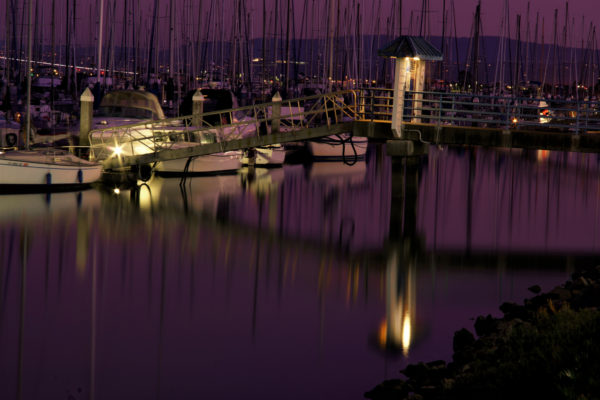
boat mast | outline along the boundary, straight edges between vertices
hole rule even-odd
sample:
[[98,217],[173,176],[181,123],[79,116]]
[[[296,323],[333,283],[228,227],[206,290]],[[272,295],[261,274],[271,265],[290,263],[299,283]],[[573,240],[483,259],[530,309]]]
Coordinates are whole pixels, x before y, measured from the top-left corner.
[[267,24],[266,13],[266,0],[263,0],[262,8],[263,18],[262,41],[262,61],[261,90],[262,88],[261,99],[264,95],[266,90],[266,28]]
[[554,24],[553,55],[552,60],[553,58],[552,69],[552,95],[554,96],[556,93],[556,65],[557,61],[556,57],[557,53],[557,27],[558,9],[555,9],[554,16]]
[[[561,86],[561,92],[564,84],[563,79],[563,68],[566,67],[566,56],[567,48],[566,50],[567,44],[567,40],[569,20],[569,5],[568,0],[565,5],[565,21],[563,29],[563,42],[561,51],[559,53],[559,65],[558,63],[559,82]],[[567,93],[564,93],[564,96],[568,96],[571,89],[567,88]]]
[[65,48],[64,69],[65,73],[63,81],[64,83],[64,89],[68,92],[69,88],[70,74],[69,64],[70,62],[70,25],[71,21],[70,14],[71,16],[70,7],[70,1],[66,0],[66,10],[65,33]]
[[[136,7],[135,3],[132,4],[131,21],[131,43],[133,47],[133,87],[135,88],[137,87],[138,71],[138,58],[140,54],[139,49],[139,35],[136,35]],[[137,10],[140,10],[139,3],[140,0],[138,0],[137,5]]]
[[519,95],[519,89],[518,91],[519,86],[520,76],[521,40],[521,15],[517,13],[516,26],[516,33],[517,41],[515,71],[513,82],[513,94],[515,97]]
[[481,0],[476,7],[476,11],[474,23],[474,31],[475,29],[473,50],[472,57],[472,85],[473,91],[475,94],[478,90],[479,78],[478,80],[479,70],[479,52],[480,26],[481,4]]
[[169,78],[173,78],[174,65],[175,39],[174,30],[175,18],[174,5],[175,1],[171,0],[169,6],[169,16],[170,14],[169,23]]
[[[154,45],[154,40],[156,28],[157,15],[158,15],[159,0],[154,0],[154,6],[152,22],[152,27],[150,33],[149,52],[147,65],[146,78],[146,85],[150,86],[150,80],[152,61],[153,57]],[[157,72],[159,71],[154,71]]]
[[[536,15],[535,33],[534,38],[534,42],[532,46],[532,60],[538,60],[537,56],[538,38],[538,32],[539,16],[539,12],[537,12]],[[530,66],[531,70],[530,79],[534,76],[535,67],[535,63],[533,61]],[[540,80],[540,77],[538,75],[537,80]]]
[[453,20],[454,32],[454,40],[456,56],[456,60],[457,82],[458,80],[459,75],[460,71],[460,60],[459,51],[458,40],[457,31],[456,16],[455,5],[454,0],[451,0],[451,4]]
[[[106,64],[107,66],[104,77],[104,83],[106,86],[106,80],[110,70],[110,78],[112,78],[113,85],[116,82],[115,77],[115,24],[110,24],[109,37],[109,42],[107,47],[108,59],[109,60]],[[116,21],[116,0],[113,0],[112,9],[112,13],[111,10],[110,4],[108,5],[109,17],[109,21]],[[75,74],[75,57],[73,65]]]
[[5,54],[4,63],[4,76],[8,85],[8,81],[9,83],[8,74],[9,69],[8,65],[8,61],[10,57],[9,50],[9,29],[10,31],[9,22],[9,3],[10,2],[6,1],[5,6],[4,22],[5,30],[4,53]]
[[123,29],[121,39],[121,49],[120,53],[121,63],[120,67],[122,68],[125,74],[127,74],[129,67],[129,55],[128,40],[127,42],[128,36],[128,32],[127,27],[129,26],[128,21],[128,1],[124,0],[123,9]]
[[528,72],[529,66],[530,40],[531,42],[530,33],[530,2],[527,3],[526,23],[526,27],[525,56],[525,60],[523,70],[524,81],[527,82],[529,81],[529,76]]
[[51,11],[51,99],[50,97],[51,105],[51,109],[54,110],[54,104],[55,92],[54,79],[55,73],[54,75],[55,65],[55,4],[56,0],[52,0]]
[[77,5],[77,0],[73,0],[73,12],[72,23],[73,25],[71,30],[72,40],[72,50],[71,54],[72,62],[72,72],[71,76],[72,82],[71,80],[72,87],[68,89],[72,89],[72,97],[76,99],[78,90],[77,87],[76,56],[77,43],[76,39],[77,37],[76,33]]
[[97,78],[96,82],[99,84],[100,83],[101,75],[102,53],[103,33],[103,18],[104,4],[104,0],[100,0],[99,17],[98,35],[97,58]]
[[443,0],[442,7],[442,23],[441,46],[441,52],[443,58],[439,65],[439,78],[445,81],[445,68],[444,64],[445,64],[444,60],[445,58],[444,54],[445,50],[445,44],[446,38],[445,40],[446,28],[446,0]]
[[331,92],[332,88],[333,78],[333,60],[334,56],[333,52],[334,30],[334,20],[335,0],[329,0],[329,5],[330,5],[328,17],[328,29],[329,51],[329,64],[327,76],[327,91]]
[[286,31],[286,47],[285,76],[285,88],[286,96],[288,96],[289,90],[289,74],[290,70],[289,66],[290,60],[290,36],[291,20],[290,22],[291,16],[291,0],[287,0]]
[[32,60],[41,60],[40,55],[39,48],[40,50],[40,45],[41,39],[40,41],[41,33],[38,29],[39,25],[40,12],[39,7],[39,1],[37,0],[35,2],[35,12],[32,18],[33,23],[34,27],[33,36],[33,44],[34,48],[32,50]]
[[31,114],[31,76],[32,54],[32,45],[33,41],[32,34],[32,5],[33,0],[28,0],[28,44],[27,67],[27,113],[26,124],[25,143],[25,147],[28,151],[30,147]]

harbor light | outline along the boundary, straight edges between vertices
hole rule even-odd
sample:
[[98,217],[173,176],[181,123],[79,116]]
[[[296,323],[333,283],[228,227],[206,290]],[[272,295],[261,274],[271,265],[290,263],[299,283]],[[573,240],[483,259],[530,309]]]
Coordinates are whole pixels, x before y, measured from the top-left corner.
[[425,74],[425,68],[424,61],[443,61],[442,53],[422,37],[408,36],[400,36],[383,48],[378,50],[378,55],[382,57],[394,59],[395,66],[394,81],[394,88],[392,116],[392,131],[396,138],[403,138],[402,128],[404,116],[404,98],[406,90],[412,90],[416,92],[412,100],[412,122],[420,122],[422,103],[422,92],[424,88]]
[[113,192],[115,195],[119,195],[120,193],[120,189],[117,187],[116,186],[113,190]]
[[123,151],[122,147],[120,146],[116,146],[113,150],[113,156],[117,156],[117,157],[122,155]]

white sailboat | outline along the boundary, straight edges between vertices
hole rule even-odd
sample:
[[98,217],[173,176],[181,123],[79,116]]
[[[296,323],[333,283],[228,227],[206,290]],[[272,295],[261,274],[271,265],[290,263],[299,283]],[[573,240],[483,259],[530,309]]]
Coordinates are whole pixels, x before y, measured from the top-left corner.
[[351,161],[362,160],[365,158],[368,147],[368,139],[363,137],[356,137],[347,133],[329,136],[318,139],[313,139],[306,142],[310,153],[315,160],[324,161]]
[[[157,144],[152,138],[153,134],[152,128],[141,127],[129,131],[124,127],[121,131],[121,126],[164,120],[165,115],[156,96],[149,92],[138,90],[122,90],[109,93],[103,97],[98,114],[94,121],[90,136],[91,148],[94,159],[100,161],[112,156],[115,147],[119,147],[121,155],[131,155],[148,154],[158,150],[158,146],[163,144],[170,149],[178,149],[197,146],[203,142],[202,137],[193,138],[197,141],[171,140],[165,136],[164,143]],[[241,166],[241,160],[242,152],[238,150],[194,157],[157,162],[153,169],[160,174],[215,174],[236,172]]]
[[[65,151],[57,149],[44,149],[36,150],[30,149],[29,133],[31,129],[31,74],[27,73],[27,114],[25,134],[25,150],[9,150],[0,152],[0,186],[4,188],[9,187],[28,190],[50,190],[87,185],[98,180],[102,174],[101,165],[79,158]],[[28,50],[28,71],[31,70],[32,37],[31,30],[32,1],[30,0],[28,14],[29,29]]]
[[98,180],[101,175],[101,165],[80,158],[63,150],[55,149],[37,149],[35,150],[19,150],[0,152],[0,185],[22,186],[26,187],[37,186],[48,189],[71,186],[80,186],[90,184]]

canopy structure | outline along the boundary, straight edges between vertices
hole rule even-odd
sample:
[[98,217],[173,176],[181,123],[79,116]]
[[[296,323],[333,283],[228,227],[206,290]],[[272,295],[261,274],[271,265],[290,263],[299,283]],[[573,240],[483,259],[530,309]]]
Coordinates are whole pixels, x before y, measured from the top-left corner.
[[443,54],[424,38],[412,36],[400,36],[385,47],[378,51],[378,56],[395,59],[394,90],[392,117],[392,130],[397,138],[403,139],[403,121],[405,117],[405,110],[404,103],[406,90],[412,90],[409,114],[413,123],[421,123],[422,102],[425,78],[425,61],[443,61]]
[[378,50],[378,55],[382,57],[393,58],[403,58],[407,57],[414,58],[425,61],[442,61],[443,57],[442,53],[433,45],[422,37],[410,36],[400,36],[383,48]]

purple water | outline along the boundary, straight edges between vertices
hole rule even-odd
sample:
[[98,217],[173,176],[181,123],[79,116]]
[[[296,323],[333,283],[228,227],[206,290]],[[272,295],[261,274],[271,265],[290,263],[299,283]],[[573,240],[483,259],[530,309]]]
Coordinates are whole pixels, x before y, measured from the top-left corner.
[[299,165],[230,176],[189,178],[181,191],[179,179],[155,179],[135,190],[91,190],[81,193],[0,196],[0,399],[193,399],[204,398],[227,399],[358,399],[382,380],[399,376],[398,371],[409,362],[451,358],[453,332],[463,327],[472,328],[473,317],[483,314],[499,315],[498,306],[505,301],[523,301],[533,283],[548,289],[566,280],[572,270],[598,262],[599,181],[597,156],[525,153],[497,153],[486,150],[432,150],[418,169],[418,189],[412,195],[416,205],[416,236],[396,238],[391,234],[397,202],[393,182],[407,172],[394,170],[384,151],[373,149],[367,162],[348,167],[340,163]]

